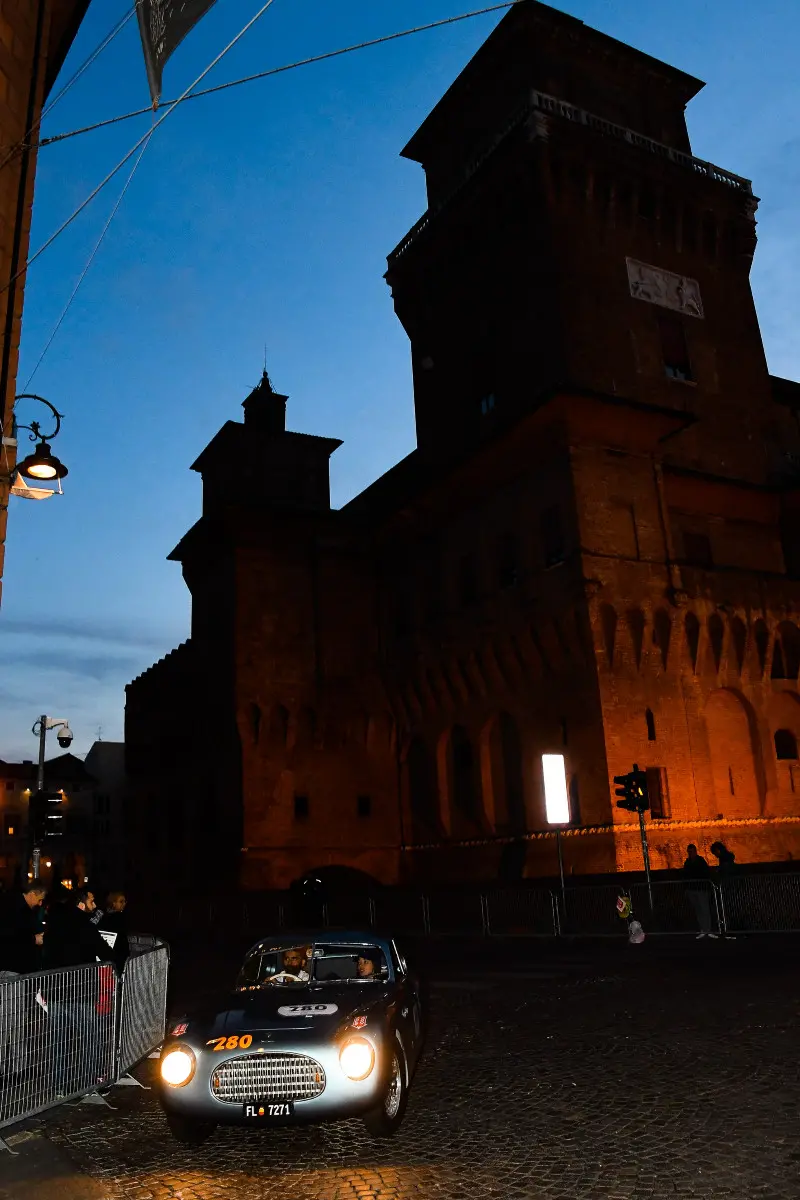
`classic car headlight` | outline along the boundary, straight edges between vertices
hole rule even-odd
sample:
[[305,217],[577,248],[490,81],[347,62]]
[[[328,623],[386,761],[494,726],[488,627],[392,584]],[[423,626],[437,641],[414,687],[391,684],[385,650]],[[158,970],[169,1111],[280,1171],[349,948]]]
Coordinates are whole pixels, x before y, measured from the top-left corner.
[[193,1076],[195,1069],[195,1056],[189,1048],[181,1048],[169,1051],[162,1059],[160,1066],[161,1076],[165,1083],[174,1087],[185,1085]]
[[340,1051],[340,1065],[345,1075],[352,1080],[356,1081],[365,1079],[372,1072],[375,1062],[375,1055],[371,1044],[363,1038],[353,1037],[345,1042]]

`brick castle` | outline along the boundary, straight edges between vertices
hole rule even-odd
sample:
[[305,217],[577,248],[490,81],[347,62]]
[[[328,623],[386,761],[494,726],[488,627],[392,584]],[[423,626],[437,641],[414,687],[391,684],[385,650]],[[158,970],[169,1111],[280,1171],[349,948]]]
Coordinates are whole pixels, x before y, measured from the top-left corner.
[[339,442],[286,431],[286,400],[265,377],[244,403],[244,421],[228,421],[193,465],[203,479],[203,515],[173,552],[193,597],[191,638],[127,687],[127,761],[133,782],[129,845],[156,874],[280,888],[309,868],[342,863],[381,879],[477,879],[554,873],[556,852],[544,818],[541,754],[566,756],[572,824],[563,848],[568,872],[640,868],[638,821],[615,807],[612,778],[637,762],[649,772],[652,866],[679,866],[688,842],[724,841],[743,863],[800,856],[800,525],[800,385],[769,375],[749,282],[758,202],[748,181],[692,155],[684,111],[702,82],[532,0],[509,11],[402,152],[425,168],[429,209],[388,258],[387,282],[411,346],[418,447],[340,511],[329,507],[329,459]]

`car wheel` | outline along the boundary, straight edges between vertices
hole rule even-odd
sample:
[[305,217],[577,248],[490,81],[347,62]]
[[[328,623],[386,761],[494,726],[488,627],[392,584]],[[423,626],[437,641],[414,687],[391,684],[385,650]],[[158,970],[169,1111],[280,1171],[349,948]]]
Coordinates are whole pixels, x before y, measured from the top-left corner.
[[178,1141],[185,1144],[196,1145],[203,1143],[214,1133],[216,1126],[213,1122],[203,1121],[185,1117],[175,1114],[166,1114],[167,1123],[173,1137]]
[[406,1060],[399,1038],[395,1043],[388,1078],[380,1105],[366,1114],[363,1119],[368,1132],[374,1137],[385,1138],[393,1136],[400,1127],[405,1113],[408,1097]]

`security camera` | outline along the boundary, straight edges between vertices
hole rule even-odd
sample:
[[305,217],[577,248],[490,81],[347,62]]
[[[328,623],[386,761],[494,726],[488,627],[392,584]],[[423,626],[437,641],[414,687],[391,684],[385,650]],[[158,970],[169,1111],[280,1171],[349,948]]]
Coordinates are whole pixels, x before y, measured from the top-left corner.
[[57,734],[57,740],[60,746],[65,749],[69,747],[73,740],[73,735],[69,727],[65,725]]

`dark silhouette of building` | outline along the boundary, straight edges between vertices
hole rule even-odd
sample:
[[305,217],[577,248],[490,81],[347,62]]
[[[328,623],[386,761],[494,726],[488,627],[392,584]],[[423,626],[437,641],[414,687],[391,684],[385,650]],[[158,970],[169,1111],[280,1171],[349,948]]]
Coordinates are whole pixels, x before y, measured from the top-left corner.
[[223,885],[280,886],[314,865],[345,863],[388,881],[416,876],[442,879],[554,872],[555,844],[534,834],[546,828],[540,755],[565,755],[573,827],[563,844],[568,871],[640,867],[638,822],[614,805],[612,778],[638,762],[649,773],[653,865],[680,865],[687,840],[702,848],[722,835],[741,861],[779,859],[800,852],[799,674],[800,662],[800,386],[768,374],[749,282],[758,205],[748,181],[693,156],[683,111],[702,83],[533,0],[505,17],[403,150],[425,170],[429,209],[389,257],[387,277],[396,311],[411,341],[418,448],[342,509],[330,510],[327,463],[337,441],[285,432],[286,401],[265,377],[244,403],[244,423],[228,422],[193,465],[203,479],[203,516],[173,552],[193,597],[192,638],[127,689],[127,752],[133,784],[129,843],[138,871]]

